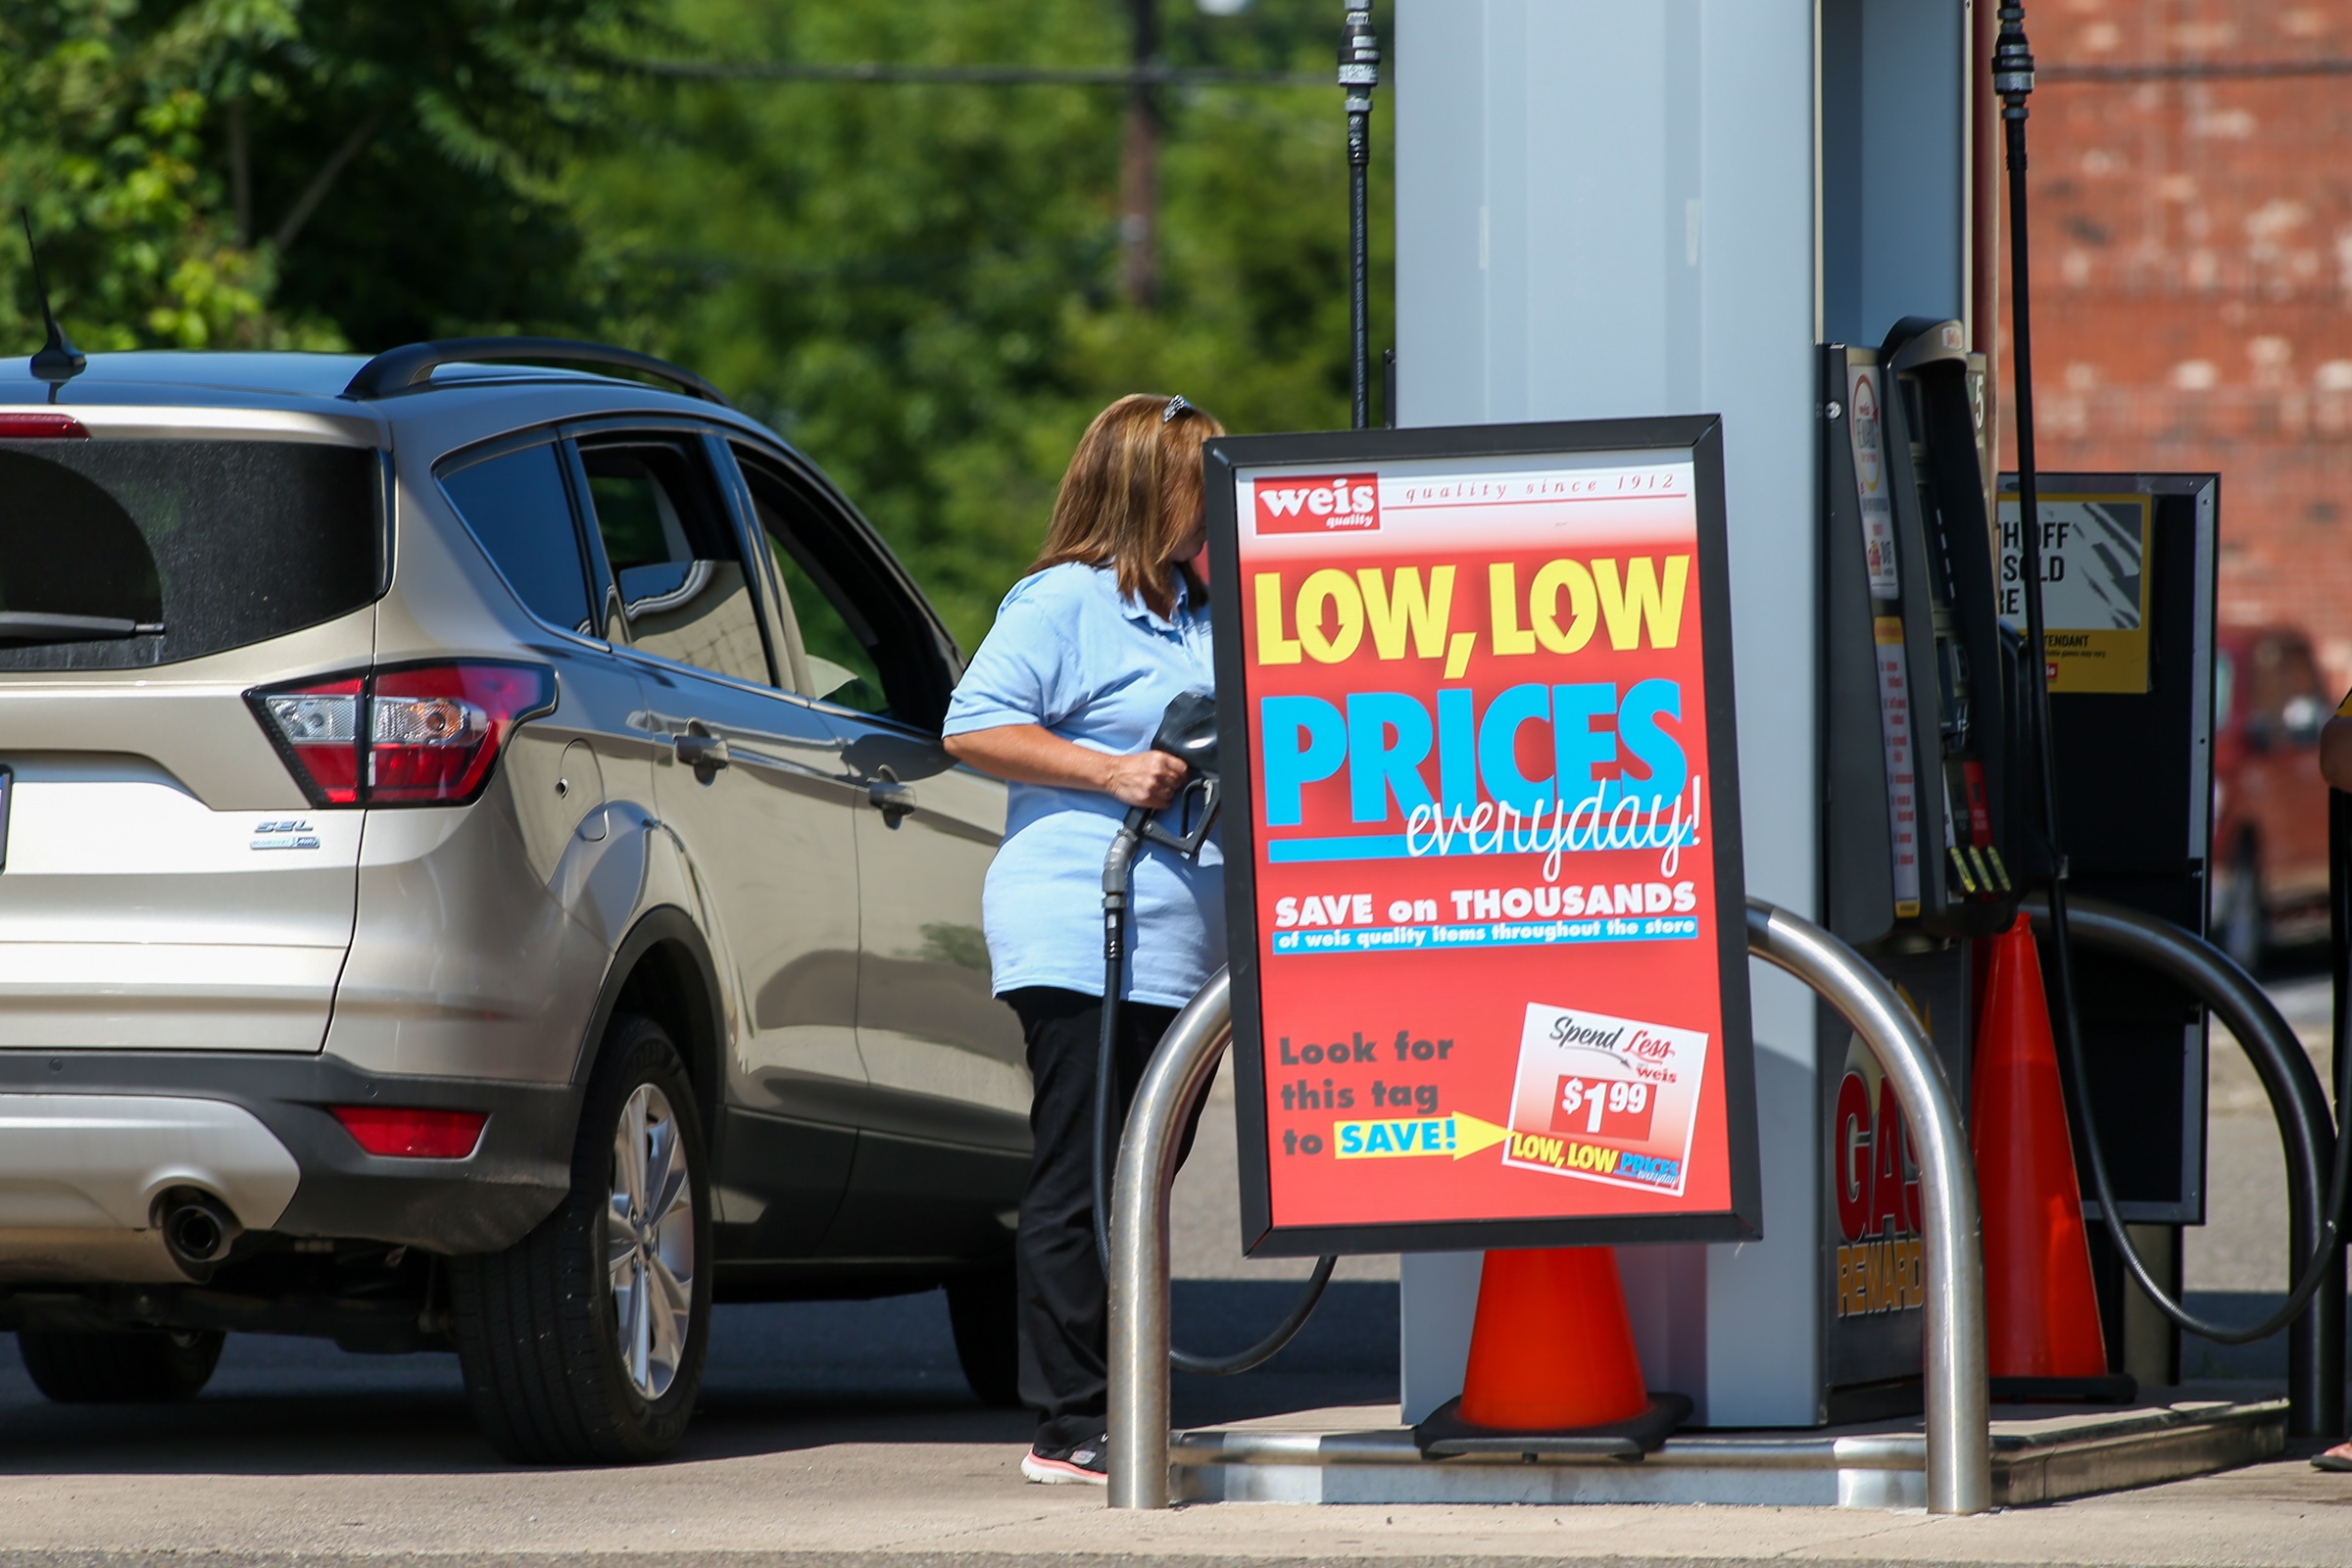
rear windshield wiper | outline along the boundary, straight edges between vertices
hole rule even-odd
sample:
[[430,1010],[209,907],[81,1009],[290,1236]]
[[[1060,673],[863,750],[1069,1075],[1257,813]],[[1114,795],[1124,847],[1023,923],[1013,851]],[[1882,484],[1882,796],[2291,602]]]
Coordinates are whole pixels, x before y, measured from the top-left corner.
[[30,612],[0,611],[0,647],[117,640],[164,633],[163,623],[135,621],[127,618]]

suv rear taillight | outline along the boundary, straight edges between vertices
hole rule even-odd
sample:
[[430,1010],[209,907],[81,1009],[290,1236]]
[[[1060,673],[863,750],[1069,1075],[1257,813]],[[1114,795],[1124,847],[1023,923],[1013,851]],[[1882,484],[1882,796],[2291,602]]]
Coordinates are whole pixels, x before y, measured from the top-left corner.
[[477,795],[489,776],[505,739],[515,724],[554,710],[557,692],[553,672],[535,665],[469,662],[399,666],[297,686],[253,690],[246,698],[314,807],[465,805]]

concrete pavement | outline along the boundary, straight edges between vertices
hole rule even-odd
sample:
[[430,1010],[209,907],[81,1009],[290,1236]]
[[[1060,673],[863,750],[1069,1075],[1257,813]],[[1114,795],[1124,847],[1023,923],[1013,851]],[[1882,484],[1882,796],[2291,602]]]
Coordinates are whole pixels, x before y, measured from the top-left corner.
[[[936,1300],[892,1304],[900,1371],[862,1364],[823,1313],[801,1308],[731,1311],[730,1341],[696,1430],[678,1461],[634,1470],[520,1471],[501,1467],[470,1429],[445,1357],[335,1366],[332,1352],[241,1355],[216,1394],[178,1410],[56,1411],[27,1403],[21,1386],[0,1391],[0,1564],[74,1564],[196,1557],[219,1564],[427,1555],[442,1563],[534,1564],[610,1558],[669,1563],[1217,1563],[1557,1561],[1740,1564],[1775,1559],[1932,1563],[2340,1564],[2352,1559],[2352,1482],[2288,1462],[2130,1494],[1970,1520],[1826,1510],[1717,1508],[1320,1508],[1234,1504],[1145,1515],[1108,1513],[1093,1489],[1026,1487],[1013,1474],[1027,1423],[937,1387],[946,1327],[920,1331]],[[801,1338],[819,1363],[809,1375],[779,1378],[780,1336]]]
[[[1029,1420],[974,1405],[956,1367],[941,1297],[719,1309],[704,1407],[673,1462],[631,1470],[537,1471],[505,1468],[471,1427],[453,1356],[362,1357],[315,1342],[234,1337],[212,1389],[186,1407],[60,1407],[41,1401],[0,1335],[0,1568],[198,1559],[221,1565],[428,1557],[445,1568],[564,1562],[959,1564],[1301,1564],[1364,1560],[1740,1565],[1775,1560],[1937,1564],[2352,1565],[2352,1478],[2314,1473],[2301,1458],[2157,1488],[1969,1520],[1827,1510],[1680,1507],[1363,1508],[1224,1503],[1152,1515],[1109,1514],[1093,1489],[1024,1487],[1014,1472]],[[1305,1338],[1265,1371],[1233,1381],[1178,1379],[1176,1419],[1189,1426],[1395,1397],[1395,1258],[1350,1259]],[[1301,1262],[1242,1260],[1236,1245],[1231,1117],[1223,1088],[1177,1193],[1178,1339],[1213,1351],[1247,1341],[1280,1313]],[[2285,1250],[2275,1136],[2243,1059],[2216,1039],[2212,1223],[2188,1239],[2188,1283],[2204,1291],[2276,1291]],[[2286,980],[2277,989],[2307,1038],[2325,1032],[2325,982]]]
[[1235,1503],[1149,1515],[1108,1512],[1093,1489],[1022,1487],[1013,1476],[1018,1422],[968,1410],[801,1410],[775,1425],[772,1414],[713,1412],[683,1461],[631,1471],[508,1472],[484,1464],[477,1445],[428,1407],[296,1412],[269,1442],[92,1466],[55,1460],[0,1483],[1,1564],[73,1564],[196,1557],[223,1563],[427,1555],[446,1564],[612,1560],[674,1563],[1245,1563],[1559,1561],[1740,1564],[1793,1559],[1842,1562],[2326,1565],[2352,1559],[2352,1483],[2284,1463],[2135,1493],[1965,1520],[1829,1510],[1727,1508],[1333,1508]]
[[[452,1357],[360,1358],[315,1343],[235,1338],[213,1389],[189,1406],[70,1409],[42,1403],[0,1343],[0,1568],[197,1559],[222,1565],[427,1556],[446,1568],[564,1562],[990,1564],[1455,1562],[1759,1563],[1765,1561],[2319,1565],[2352,1563],[2352,1481],[2286,1462],[2144,1491],[1971,1520],[1827,1510],[1732,1508],[1357,1508],[1228,1503],[1149,1515],[1108,1513],[1094,1489],[1025,1487],[1014,1472],[1029,1430],[1025,1415],[977,1408],[956,1372],[942,1300],[937,1295],[879,1302],[721,1308],[704,1408],[673,1462],[627,1470],[517,1470],[501,1465],[469,1424]],[[1393,1376],[1394,1291],[1379,1281],[1346,1285],[1296,1352],[1263,1375],[1221,1383],[1181,1379],[1179,1419],[1189,1424],[1366,1397]],[[1210,1348],[1249,1332],[1288,1287],[1181,1282],[1177,1317]]]
[[[2270,1103],[2243,1051],[2218,1022],[2211,1028],[2208,1085],[2207,1224],[2186,1229],[2183,1238],[2184,1286],[2191,1291],[2279,1291],[2287,1273],[2283,1160]],[[2324,952],[2296,954],[2266,981],[2266,990],[2309,1052],[2324,1087],[2332,1085],[2328,1036],[2330,998]]]

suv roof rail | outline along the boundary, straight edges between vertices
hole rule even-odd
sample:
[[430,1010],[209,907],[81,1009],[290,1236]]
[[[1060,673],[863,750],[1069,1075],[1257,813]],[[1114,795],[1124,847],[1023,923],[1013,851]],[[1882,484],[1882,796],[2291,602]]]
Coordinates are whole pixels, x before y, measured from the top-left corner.
[[346,386],[343,396],[358,399],[374,399],[426,389],[436,368],[458,363],[547,363],[592,366],[633,371],[666,381],[690,395],[725,407],[733,407],[715,387],[702,377],[659,358],[618,347],[560,338],[514,336],[430,340],[381,352],[363,366]]

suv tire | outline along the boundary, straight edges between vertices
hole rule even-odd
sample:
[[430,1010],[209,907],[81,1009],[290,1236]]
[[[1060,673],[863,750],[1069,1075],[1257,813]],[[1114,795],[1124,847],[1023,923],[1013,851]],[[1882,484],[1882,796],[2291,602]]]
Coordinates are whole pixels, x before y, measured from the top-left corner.
[[675,1048],[662,1027],[648,1018],[623,1014],[613,1017],[588,1089],[573,1153],[571,1191],[549,1217],[506,1252],[452,1258],[452,1311],[463,1372],[476,1420],[504,1457],[523,1463],[616,1463],[657,1458],[680,1440],[697,1400],[709,1332],[711,1248],[707,1155],[696,1101]]
[[156,1330],[118,1332],[20,1330],[18,1339],[21,1356],[31,1381],[49,1400],[62,1403],[164,1403],[189,1400],[207,1385],[221,1352],[225,1335],[217,1331],[185,1332]]
[[951,1280],[946,1287],[951,1325],[960,1365],[975,1396],[988,1407],[1006,1408],[1022,1404],[1018,1389],[1019,1352],[1017,1323],[1017,1291],[1015,1271],[1010,1260]]

